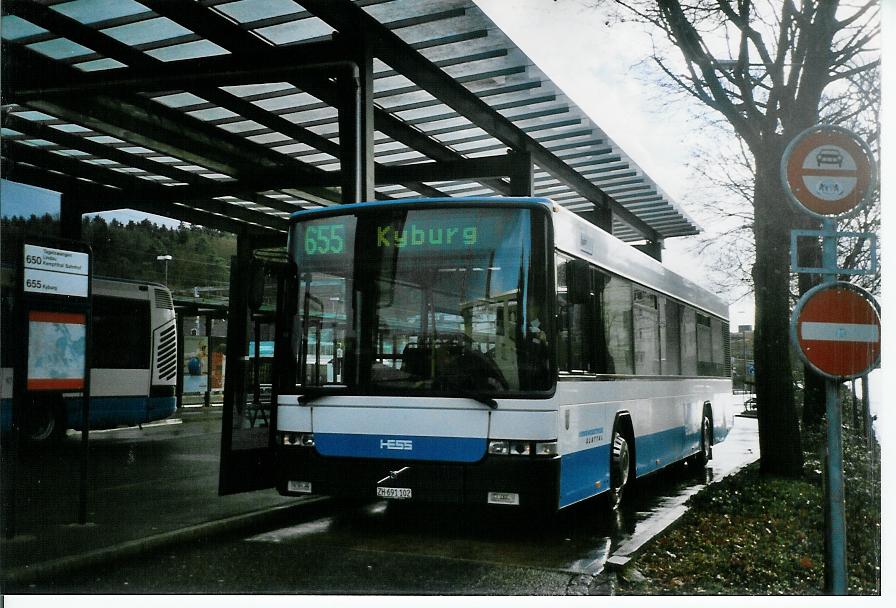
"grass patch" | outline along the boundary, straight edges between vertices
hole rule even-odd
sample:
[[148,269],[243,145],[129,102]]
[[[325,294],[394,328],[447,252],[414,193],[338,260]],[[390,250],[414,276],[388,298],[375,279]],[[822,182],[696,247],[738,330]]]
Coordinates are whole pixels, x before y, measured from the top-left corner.
[[[806,448],[806,465],[801,479],[786,479],[762,476],[756,462],[738,473],[711,485],[689,500],[689,510],[676,527],[657,539],[631,564],[642,576],[621,576],[617,590],[620,595],[690,595],[713,594],[738,595],[817,595],[824,592],[824,499],[822,482],[824,433],[803,432],[803,443]],[[850,595],[874,595],[880,593],[880,484],[879,449],[876,443],[872,457],[862,438],[846,428],[844,432],[844,469],[846,488],[847,554],[848,587]]]

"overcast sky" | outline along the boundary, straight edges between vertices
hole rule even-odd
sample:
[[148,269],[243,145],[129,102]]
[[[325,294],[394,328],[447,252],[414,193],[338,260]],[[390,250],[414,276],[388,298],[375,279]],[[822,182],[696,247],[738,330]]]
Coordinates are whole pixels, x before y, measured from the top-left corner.
[[[706,215],[695,200],[701,185],[687,165],[698,145],[706,145],[704,125],[693,118],[693,112],[702,110],[697,102],[684,99],[669,100],[651,77],[656,75],[651,64],[643,62],[652,50],[650,37],[641,24],[609,22],[605,11],[587,6],[595,3],[578,0],[474,0],[505,33],[690,216],[710,235],[717,226],[716,221]],[[707,269],[703,262],[688,251],[695,245],[694,237],[666,239],[663,260],[671,269],[707,287]],[[755,323],[752,297],[731,304],[731,327]],[[729,300],[734,296],[719,294]]]

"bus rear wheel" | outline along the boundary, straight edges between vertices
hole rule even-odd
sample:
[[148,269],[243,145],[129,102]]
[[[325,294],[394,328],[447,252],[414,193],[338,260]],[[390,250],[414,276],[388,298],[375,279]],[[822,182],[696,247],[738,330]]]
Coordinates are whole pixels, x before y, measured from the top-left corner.
[[39,399],[27,405],[24,416],[23,433],[26,440],[31,443],[54,442],[60,440],[64,434],[65,430],[61,404],[50,400]]
[[611,486],[609,494],[609,502],[611,510],[616,510],[620,506],[623,496],[623,492],[629,481],[631,452],[627,439],[618,430],[614,430],[611,446]]

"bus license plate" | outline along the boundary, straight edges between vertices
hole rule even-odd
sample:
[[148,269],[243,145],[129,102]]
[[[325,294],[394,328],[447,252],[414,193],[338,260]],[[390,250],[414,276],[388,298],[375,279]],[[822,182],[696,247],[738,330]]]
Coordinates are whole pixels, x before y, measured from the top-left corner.
[[410,499],[412,496],[412,490],[408,488],[381,487],[377,487],[377,496],[380,497],[390,499]]

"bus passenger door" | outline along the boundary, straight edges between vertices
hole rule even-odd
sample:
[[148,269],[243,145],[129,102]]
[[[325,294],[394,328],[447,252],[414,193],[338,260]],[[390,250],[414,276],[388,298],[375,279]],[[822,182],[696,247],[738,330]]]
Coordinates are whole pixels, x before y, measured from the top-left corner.
[[280,257],[268,250],[263,253],[238,247],[238,255],[232,259],[225,369],[219,484],[219,496],[274,487],[276,474],[273,445],[274,431],[276,427],[276,400],[278,369],[275,355],[282,341],[278,331],[282,328],[275,322],[277,310],[282,307],[290,289],[290,265],[285,262],[285,251]]

